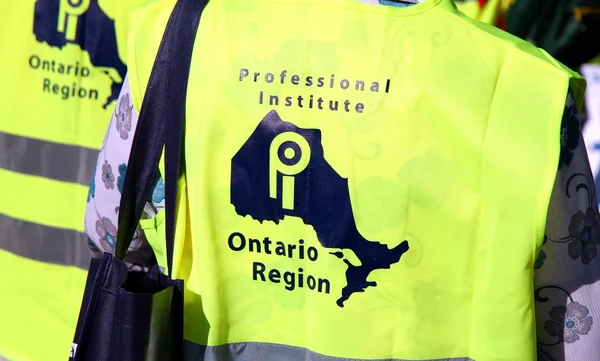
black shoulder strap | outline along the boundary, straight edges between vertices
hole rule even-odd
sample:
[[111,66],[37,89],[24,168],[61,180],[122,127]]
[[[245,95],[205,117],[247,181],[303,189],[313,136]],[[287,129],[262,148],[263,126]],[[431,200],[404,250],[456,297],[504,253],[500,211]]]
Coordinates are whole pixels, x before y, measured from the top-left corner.
[[180,175],[180,164],[183,160],[182,147],[187,85],[194,42],[201,14],[209,0],[178,0],[168,22],[150,77],[143,101],[129,159],[119,210],[119,228],[116,247],[116,258],[123,259],[127,252],[146,203],[149,199],[155,185],[155,176],[164,145],[165,146],[166,238],[167,261],[170,276],[173,262],[177,183]]

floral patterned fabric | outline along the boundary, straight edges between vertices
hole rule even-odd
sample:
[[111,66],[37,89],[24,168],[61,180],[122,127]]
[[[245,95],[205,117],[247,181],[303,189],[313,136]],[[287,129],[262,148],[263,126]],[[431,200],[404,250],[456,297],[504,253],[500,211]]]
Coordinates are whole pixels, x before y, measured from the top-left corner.
[[[99,154],[97,166],[92,178],[88,195],[88,202],[85,221],[85,232],[89,239],[90,247],[95,256],[99,257],[105,252],[114,253],[116,243],[119,205],[129,156],[138,115],[133,108],[129,92],[129,83],[126,79],[109,127]],[[142,230],[138,228],[136,232],[126,261],[133,266],[143,267],[154,262],[152,250],[145,240]],[[153,196],[154,207],[157,211],[164,208],[164,185],[160,179]]]
[[579,118],[573,98],[569,93],[564,112],[560,137],[561,153],[556,180],[549,207],[544,244],[535,264],[536,272],[534,281],[538,344],[538,361],[600,361],[600,259],[598,259],[598,247],[600,243],[600,219],[594,183],[581,130]]

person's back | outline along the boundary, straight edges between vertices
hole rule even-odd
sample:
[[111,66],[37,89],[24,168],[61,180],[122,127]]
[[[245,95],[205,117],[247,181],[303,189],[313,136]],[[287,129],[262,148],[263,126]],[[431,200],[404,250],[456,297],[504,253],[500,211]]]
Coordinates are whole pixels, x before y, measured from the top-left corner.
[[[558,166],[564,163],[559,140],[569,85],[579,105],[584,87],[580,77],[559,65],[536,48],[502,32],[467,19],[447,0],[432,0],[400,9],[345,0],[320,1],[304,0],[212,0],[203,13],[197,35],[187,95],[185,145],[186,221],[178,223],[181,250],[175,277],[185,277],[187,287],[186,338],[203,349],[194,360],[235,359],[319,360],[352,359],[517,361],[535,359],[534,262],[544,239],[544,225]],[[133,21],[129,78],[134,108],[139,110],[158,44],[175,1],[153,1],[138,11]]]
[[28,361],[55,360],[68,355],[86,274],[91,255],[81,222],[84,215],[86,197],[95,197],[95,189],[88,186],[109,117],[113,112],[126,72],[126,41],[130,9],[143,0],[13,0],[0,3],[0,44],[2,51],[0,62],[0,106],[2,113],[0,124],[0,184],[3,188],[0,209],[0,356],[13,361]]

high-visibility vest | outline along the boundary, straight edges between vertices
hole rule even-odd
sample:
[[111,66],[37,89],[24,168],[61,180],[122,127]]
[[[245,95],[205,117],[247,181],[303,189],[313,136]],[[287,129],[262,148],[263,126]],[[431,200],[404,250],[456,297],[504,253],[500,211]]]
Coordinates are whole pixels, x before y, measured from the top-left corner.
[[[559,161],[561,122],[569,85],[580,107],[585,86],[583,79],[532,45],[488,25],[469,19],[458,11],[451,0],[429,0],[407,8],[377,6],[350,0],[211,0],[204,11],[197,34],[187,93],[185,141],[186,171],[180,193],[174,275],[186,280],[185,336],[190,345],[188,360],[372,360],[535,361],[533,264],[543,239],[547,209]],[[155,0],[141,7],[133,16],[128,55],[132,98],[138,112],[164,28],[175,1]],[[160,242],[153,240],[153,247],[162,255]]]
[[90,251],[83,233],[84,215],[89,186],[100,147],[126,73],[126,43],[130,9],[143,0],[9,0],[0,3],[0,46],[3,50],[0,59],[0,183],[2,198],[0,205],[0,342],[0,356],[13,361],[48,361],[68,358],[90,258]]
[[514,0],[491,0],[487,1],[475,0],[460,0],[456,2],[457,8],[466,15],[474,19],[493,25],[499,25],[498,22],[502,19],[505,12],[514,2]]
[[481,12],[481,8],[480,1],[478,0],[456,0],[455,3],[458,9],[466,15],[476,20]]

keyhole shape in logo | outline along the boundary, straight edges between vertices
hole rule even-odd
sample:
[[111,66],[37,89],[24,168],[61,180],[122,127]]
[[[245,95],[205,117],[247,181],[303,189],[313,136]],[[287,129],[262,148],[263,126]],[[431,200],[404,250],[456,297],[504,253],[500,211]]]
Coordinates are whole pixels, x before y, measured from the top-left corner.
[[291,132],[284,132],[275,137],[272,142],[270,148],[270,175],[269,179],[270,197],[277,200],[277,184],[278,174],[282,174],[282,185],[281,194],[282,208],[290,210],[294,210],[295,176],[305,170],[310,162],[311,152],[310,146],[308,142],[304,137],[297,133]]
[[[320,129],[301,128],[290,122],[284,121],[274,109],[266,115],[232,158],[231,167],[231,203],[240,217],[250,216],[260,223],[271,221],[279,225],[287,216],[301,219],[306,226],[311,226],[320,245],[333,256],[343,261],[347,266],[345,270],[346,285],[341,286],[336,304],[340,307],[354,294],[364,292],[369,288],[377,287],[377,282],[368,279],[372,271],[390,269],[409,249],[409,242],[405,240],[391,247],[381,242],[363,237],[357,227],[351,200],[348,179],[340,175],[326,159]],[[345,257],[350,251],[359,260],[355,264]]]
[[77,36],[78,18],[84,14],[88,9],[90,5],[90,0],[60,0],[57,28],[58,33],[65,33],[65,37],[67,41],[75,41]]

